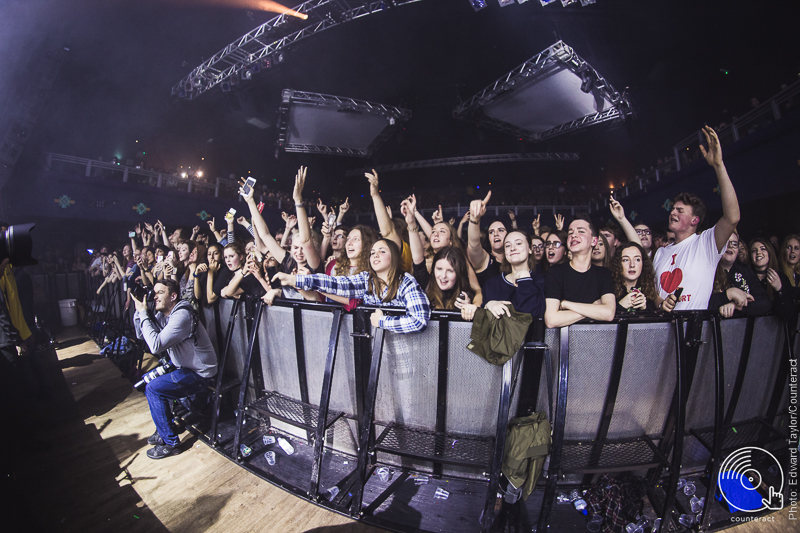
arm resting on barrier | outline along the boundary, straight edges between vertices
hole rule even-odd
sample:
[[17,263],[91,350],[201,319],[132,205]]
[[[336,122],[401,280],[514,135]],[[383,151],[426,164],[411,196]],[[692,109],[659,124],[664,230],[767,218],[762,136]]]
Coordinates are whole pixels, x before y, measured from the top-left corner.
[[585,318],[603,321],[608,321],[613,320],[616,312],[616,300],[613,294],[604,294],[599,301],[591,304],[571,302],[565,300],[561,301],[551,298],[546,299],[545,323],[548,328],[556,328],[570,325]]
[[416,281],[411,275],[405,274],[398,292],[398,298],[394,301],[403,300],[407,313],[406,315],[397,317],[393,316],[383,316],[380,320],[380,327],[396,333],[409,333],[419,331],[425,328],[430,318],[431,314],[429,300]]
[[295,275],[295,285],[298,289],[307,290],[314,290],[325,293],[352,298],[363,299],[368,290],[368,284],[369,272],[362,272],[353,276],[330,276],[322,274],[304,275]]

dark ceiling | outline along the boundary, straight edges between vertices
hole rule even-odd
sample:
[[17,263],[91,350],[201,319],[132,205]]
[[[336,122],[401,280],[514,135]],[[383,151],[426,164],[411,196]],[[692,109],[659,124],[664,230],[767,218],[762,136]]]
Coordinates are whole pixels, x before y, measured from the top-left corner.
[[[532,179],[620,184],[668,153],[671,146],[706,122],[712,124],[749,110],[751,97],[766,99],[799,76],[797,12],[776,9],[792,3],[770,3],[768,8],[738,1],[600,0],[593,7],[542,5],[536,0],[501,8],[495,0],[483,11],[474,12],[467,0],[425,0],[341,25],[297,44],[281,67],[259,75],[236,94],[215,89],[191,102],[170,99],[170,88],[203,60],[274,14],[224,6],[227,1],[208,2],[138,0],[4,0],[0,5],[0,68],[7,76],[0,84],[0,104],[4,103],[17,77],[29,67],[32,52],[41,46],[66,46],[70,49],[35,135],[34,147],[84,157],[131,157],[136,150],[146,151],[146,165],[167,168],[200,164],[212,175],[251,173],[287,188],[296,166],[306,163],[320,190],[361,191],[363,182],[344,178],[345,171],[364,166],[440,157],[530,151],[579,151],[581,163],[483,165],[434,171],[385,174],[384,186],[472,185],[489,181]],[[638,112],[635,122],[612,130],[601,126],[538,144],[523,143],[506,135],[451,118],[456,104],[559,39],[570,45],[620,91],[627,87]],[[408,108],[414,115],[405,130],[388,141],[372,160],[291,154],[274,159],[274,120],[281,90],[285,87],[376,101]],[[263,131],[245,122],[253,115],[273,126]]]

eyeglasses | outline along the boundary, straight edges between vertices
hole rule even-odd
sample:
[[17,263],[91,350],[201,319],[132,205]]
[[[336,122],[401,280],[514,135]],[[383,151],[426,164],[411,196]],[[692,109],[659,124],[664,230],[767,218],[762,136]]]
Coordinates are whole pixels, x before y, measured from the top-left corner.
[[649,229],[647,230],[635,230],[638,236],[646,236],[651,235],[651,231]]
[[562,243],[557,241],[553,241],[545,244],[545,248],[553,248],[557,249],[561,247],[562,245]]
[[737,241],[728,241],[727,246],[728,248],[737,249],[738,249],[739,245],[739,242]]
[[542,251],[545,247],[544,243],[539,245],[532,245],[531,248],[534,251]]

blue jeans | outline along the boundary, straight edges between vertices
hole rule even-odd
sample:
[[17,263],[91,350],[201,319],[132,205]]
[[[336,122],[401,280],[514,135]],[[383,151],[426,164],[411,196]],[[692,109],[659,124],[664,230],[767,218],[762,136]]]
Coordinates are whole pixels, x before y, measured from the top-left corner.
[[179,445],[179,440],[171,426],[172,412],[170,405],[172,400],[209,392],[208,388],[214,378],[203,378],[193,371],[185,368],[179,368],[172,372],[159,377],[147,384],[144,392],[150,408],[152,418],[161,437],[166,445],[175,446]]

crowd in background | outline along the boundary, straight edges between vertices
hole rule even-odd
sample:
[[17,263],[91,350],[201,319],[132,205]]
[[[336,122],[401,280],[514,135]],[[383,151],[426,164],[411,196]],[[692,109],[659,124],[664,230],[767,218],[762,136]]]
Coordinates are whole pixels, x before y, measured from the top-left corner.
[[[404,308],[405,315],[373,313],[373,324],[401,333],[423,329],[432,309],[459,311],[468,320],[487,312],[496,318],[516,311],[543,318],[550,328],[583,319],[610,320],[617,314],[710,308],[726,316],[773,314],[793,320],[800,284],[800,235],[746,236],[737,233],[738,203],[728,205],[715,228],[719,245],[705,301],[687,304],[657,269],[658,250],[699,232],[706,208],[692,195],[676,198],[667,231],[629,222],[620,203],[610,197],[611,222],[598,230],[587,217],[543,219],[540,214],[529,227],[518,227],[512,210],[499,217],[487,215],[497,196],[492,192],[469,203],[460,219],[444,219],[438,208],[429,219],[420,213],[416,194],[384,200],[377,173],[367,172],[364,187],[374,212],[376,225],[343,225],[344,216],[353,209],[349,198],[337,206],[304,198],[307,169],[300,167],[291,199],[294,209],[283,211],[283,226],[269,228],[255,200],[255,190],[245,185],[239,191],[248,207],[248,216],[217,216],[202,226],[167,228],[159,221],[136,225],[122,248],[101,247],[85,268],[92,276],[103,277],[103,286],[122,280],[129,294],[132,283],[149,287],[168,277],[179,283],[182,297],[196,307],[212,305],[220,298],[258,297],[271,306],[278,298],[336,302],[351,310],[361,304]],[[727,180],[716,135],[708,128],[713,149],[702,148],[705,159],[716,169],[721,184]],[[451,208],[433,194],[427,202]],[[691,225],[677,229],[687,215]],[[574,278],[576,271],[592,275]],[[550,310],[551,301],[561,302]]]

